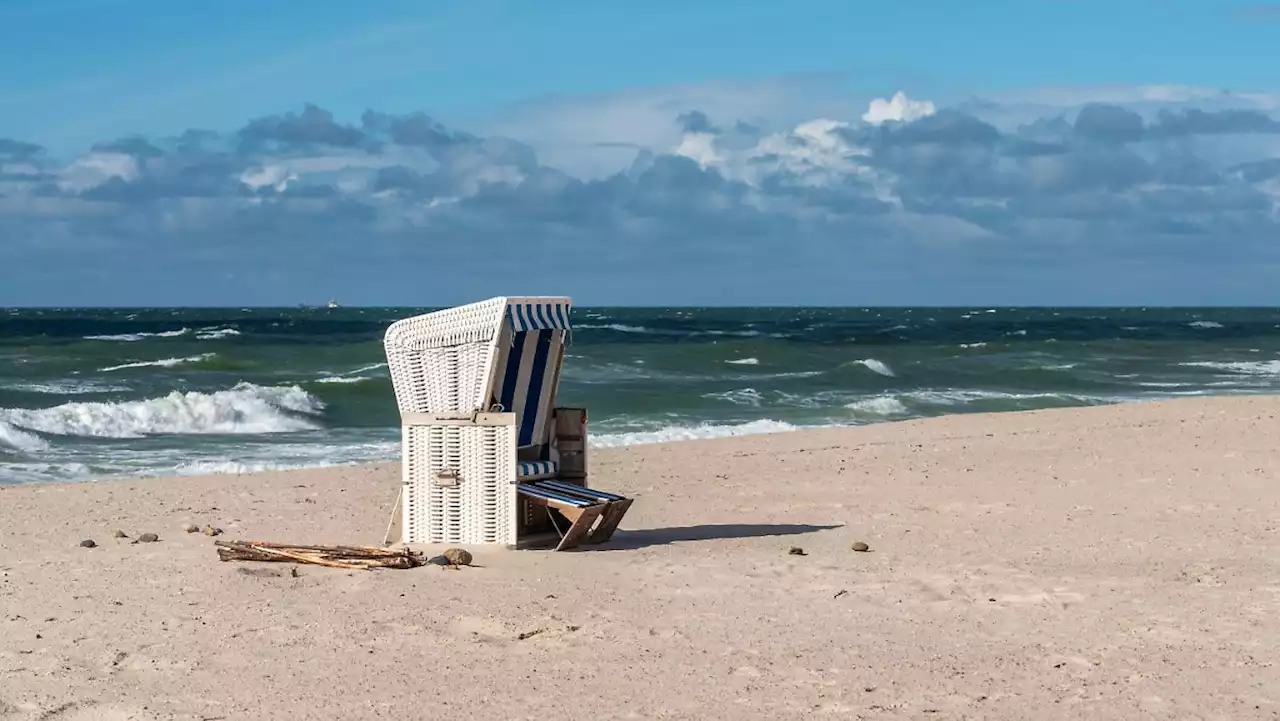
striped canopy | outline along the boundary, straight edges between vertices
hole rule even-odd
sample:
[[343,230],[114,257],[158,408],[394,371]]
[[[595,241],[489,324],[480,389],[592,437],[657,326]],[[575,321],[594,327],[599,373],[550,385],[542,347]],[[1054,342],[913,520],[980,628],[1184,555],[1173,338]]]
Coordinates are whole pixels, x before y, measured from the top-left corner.
[[514,331],[553,329],[570,329],[569,319],[571,304],[569,298],[528,298],[526,299],[507,299],[506,316]]

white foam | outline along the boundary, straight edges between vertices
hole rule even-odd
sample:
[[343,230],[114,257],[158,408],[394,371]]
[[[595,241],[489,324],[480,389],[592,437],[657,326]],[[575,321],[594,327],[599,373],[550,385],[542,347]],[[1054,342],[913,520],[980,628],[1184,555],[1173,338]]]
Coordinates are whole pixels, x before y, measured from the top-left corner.
[[217,355],[213,353],[206,353],[200,355],[181,358],[170,358],[151,361],[145,361],[130,363],[107,367],[99,369],[100,372],[111,372],[126,369],[150,367],[173,367],[182,364],[204,361]]
[[1186,324],[1192,328],[1207,329],[1224,328],[1223,324],[1215,321],[1193,321]]
[[159,434],[255,434],[306,431],[321,428],[315,417],[325,408],[322,401],[298,387],[264,387],[241,382],[232,389],[209,393],[175,391],[161,398],[113,403],[76,402],[45,409],[0,409],[0,420],[18,428],[56,435],[107,438],[136,438]]
[[962,343],[958,346],[963,349],[982,348],[987,346],[987,342],[975,342],[973,343]]
[[40,437],[16,427],[5,421],[0,419],[0,449],[16,450],[29,453],[42,450],[48,447],[48,443]]
[[185,327],[177,330],[152,333],[141,332],[137,333],[85,336],[84,340],[108,341],[123,342],[133,342],[143,340],[147,338],[170,338],[182,336],[190,332],[190,329]]
[[346,372],[333,374],[316,379],[314,382],[318,383],[333,384],[351,384],[374,379],[374,376],[362,376],[358,374],[387,367],[388,363],[379,363],[377,364],[369,365]]
[[353,375],[366,372],[388,367],[388,363],[379,363],[371,365],[365,366],[348,372],[341,375]]
[[612,324],[586,324],[576,325],[575,328],[582,329],[612,330],[617,332],[649,334],[656,332],[644,327],[619,324],[614,323]]
[[1017,401],[1052,399],[1088,404],[1098,404],[1126,400],[1121,396],[1106,397],[1054,392],[1023,393],[969,389],[937,389],[908,392],[904,395],[913,401],[945,406],[963,405],[977,401],[990,401],[994,400]]
[[719,438],[794,431],[798,427],[788,423],[767,419],[763,419],[746,423],[729,425],[705,424],[694,426],[671,426],[651,431],[643,431],[595,435],[590,438],[591,447],[603,448]]
[[214,340],[241,335],[241,332],[233,328],[205,328],[196,331],[196,338],[202,340]]
[[131,390],[128,386],[109,385],[94,381],[59,380],[46,383],[21,383],[9,384],[2,387],[8,390],[56,395],[75,395],[99,393],[124,392]]
[[197,475],[241,474],[307,468],[324,468],[351,464],[356,462],[328,462],[322,461],[291,463],[284,462],[260,461],[245,462],[221,460],[199,460],[181,464],[172,469],[173,475]]
[[734,404],[755,407],[759,407],[763,399],[762,393],[753,388],[745,388],[725,392],[704,394],[703,397],[710,399],[723,400]]
[[1198,367],[1224,371],[1237,374],[1254,375],[1280,376],[1280,359],[1270,361],[1203,362],[1185,362],[1178,365],[1186,367]]
[[725,363],[739,365],[759,365],[760,361],[756,358],[752,357],[745,358],[726,360]]
[[855,364],[862,365],[877,374],[888,377],[894,377],[896,375],[890,366],[883,362],[873,358],[869,358],[852,362]]
[[907,407],[899,400],[892,396],[878,396],[852,402],[845,405],[847,409],[860,413],[882,416],[908,413]]

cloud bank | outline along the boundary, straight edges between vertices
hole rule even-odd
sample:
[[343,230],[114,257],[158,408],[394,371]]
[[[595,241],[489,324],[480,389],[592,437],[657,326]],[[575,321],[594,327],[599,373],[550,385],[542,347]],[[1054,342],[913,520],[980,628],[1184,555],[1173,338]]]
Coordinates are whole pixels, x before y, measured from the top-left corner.
[[681,89],[681,107],[648,104],[645,126],[625,123],[617,107],[574,110],[576,121],[599,157],[582,167],[555,167],[540,158],[536,131],[519,141],[447,128],[426,114],[392,115],[372,111],[346,121],[315,105],[250,120],[235,133],[189,130],[174,137],[105,139],[74,158],[54,158],[34,141],[0,138],[0,304],[296,304],[340,296],[347,302],[412,305],[460,302],[493,294],[574,294],[581,302],[643,304],[992,304],[1274,304],[1280,261],[1280,95],[1165,88],[1049,89],[947,104],[897,93],[848,112],[780,125],[757,113],[743,118],[690,107],[690,89]]

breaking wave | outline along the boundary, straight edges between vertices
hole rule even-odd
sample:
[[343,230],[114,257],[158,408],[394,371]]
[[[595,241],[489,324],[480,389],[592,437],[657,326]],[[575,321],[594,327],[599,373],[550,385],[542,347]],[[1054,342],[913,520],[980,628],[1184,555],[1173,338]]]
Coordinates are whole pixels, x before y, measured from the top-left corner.
[[86,381],[60,380],[44,383],[16,383],[0,386],[5,389],[22,392],[37,393],[51,395],[83,395],[99,393],[125,392],[132,389],[126,386],[105,384],[97,381]]
[[1272,375],[1280,375],[1280,359],[1270,361],[1248,361],[1226,362],[1188,362],[1180,363],[1179,366],[1205,368],[1229,372],[1234,374],[1271,376]]
[[856,401],[846,404],[844,407],[857,413],[877,416],[886,416],[909,413],[908,408],[903,402],[892,396],[880,396]]
[[193,363],[207,360],[215,356],[213,352],[182,358],[170,358],[151,361],[142,361],[100,368],[98,372],[109,372],[127,369],[150,367],[161,367],[168,368],[187,363]]
[[240,331],[233,328],[222,328],[213,327],[197,330],[195,338],[202,340],[214,340],[241,335]]
[[789,423],[768,419],[763,419],[740,424],[702,424],[694,426],[668,426],[656,430],[601,434],[592,436],[589,442],[592,447],[605,448],[730,437],[794,431],[799,427]]
[[168,338],[179,337],[190,333],[190,329],[185,327],[177,330],[151,333],[144,332],[108,335],[92,335],[83,337],[84,340],[124,342],[134,342],[143,340],[147,338]]
[[374,379],[369,376],[329,376],[316,379],[314,382],[324,384],[352,384]]
[[3,420],[0,420],[0,450],[9,450],[25,452],[29,453],[47,448],[48,443],[38,436],[23,430]]
[[886,377],[895,377],[896,375],[892,368],[883,362],[873,358],[852,361],[851,365],[862,365],[873,372]]
[[241,382],[231,389],[210,393],[174,391],[163,397],[112,403],[77,402],[44,409],[0,409],[0,430],[6,425],[18,430],[20,440],[32,431],[53,435],[104,438],[135,438],[163,434],[258,434],[306,431],[320,428],[318,417],[325,407],[321,400],[298,387],[264,387]]

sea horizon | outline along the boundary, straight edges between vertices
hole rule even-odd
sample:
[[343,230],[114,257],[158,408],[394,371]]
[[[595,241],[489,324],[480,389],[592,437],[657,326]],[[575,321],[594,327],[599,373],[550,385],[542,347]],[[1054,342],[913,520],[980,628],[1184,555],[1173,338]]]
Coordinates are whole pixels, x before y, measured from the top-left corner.
[[[589,407],[592,446],[603,447],[855,425],[963,413],[1069,407],[1195,396],[1275,393],[1280,387],[1280,310],[1263,307],[1012,307],[969,305],[920,307],[718,306],[576,306],[559,403]],[[241,472],[395,459],[399,453],[398,418],[381,341],[392,320],[439,307],[246,307],[4,309],[0,314],[0,483],[89,480],[122,476]]]

